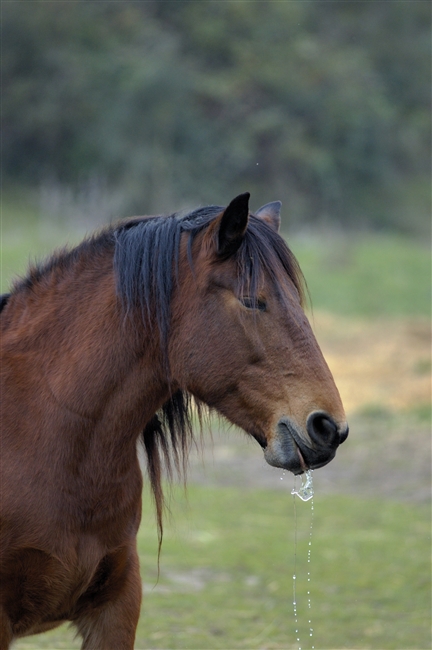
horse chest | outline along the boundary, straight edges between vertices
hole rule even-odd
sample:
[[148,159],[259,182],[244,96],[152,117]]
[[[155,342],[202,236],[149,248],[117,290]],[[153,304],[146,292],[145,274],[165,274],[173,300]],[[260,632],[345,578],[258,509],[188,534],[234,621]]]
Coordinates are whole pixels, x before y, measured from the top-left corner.
[[127,573],[129,558],[129,543],[125,543],[116,549],[109,551],[93,536],[84,535],[77,541],[77,546],[62,557],[56,556],[35,548],[21,548],[13,553],[7,566],[2,574],[2,587],[7,597],[5,608],[16,636],[32,634],[55,626],[65,620],[73,620],[80,617],[90,607],[94,607],[121,591]]

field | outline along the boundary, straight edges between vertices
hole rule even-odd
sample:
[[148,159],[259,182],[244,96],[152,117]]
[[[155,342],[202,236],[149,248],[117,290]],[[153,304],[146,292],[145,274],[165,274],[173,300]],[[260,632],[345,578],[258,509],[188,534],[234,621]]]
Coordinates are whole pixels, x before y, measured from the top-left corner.
[[[313,530],[310,538],[311,505],[292,498],[293,477],[265,464],[260,448],[240,432],[214,423],[212,440],[205,434],[202,452],[191,456],[188,490],[173,486],[158,580],[157,575],[157,544],[152,504],[145,491],[143,520],[139,540],[144,596],[136,649],[255,650],[326,649],[425,650],[431,647],[430,576],[430,268],[429,250],[421,244],[391,236],[333,236],[295,236],[290,243],[299,259],[309,285],[313,307],[310,317],[322,348],[338,384],[347,411],[351,434],[330,465],[314,473]],[[6,290],[13,271],[24,272],[27,257],[44,253],[66,240],[77,241],[81,235],[67,223],[54,230],[50,224],[30,217],[25,207],[3,208],[2,267],[2,290]],[[79,648],[70,631],[64,626],[47,634],[18,641],[14,647],[18,650],[42,648]],[[300,644],[296,639],[292,600],[295,570]],[[311,564],[307,563],[307,549],[311,548]],[[306,603],[310,584],[311,609]],[[314,635],[309,637],[309,617]]]

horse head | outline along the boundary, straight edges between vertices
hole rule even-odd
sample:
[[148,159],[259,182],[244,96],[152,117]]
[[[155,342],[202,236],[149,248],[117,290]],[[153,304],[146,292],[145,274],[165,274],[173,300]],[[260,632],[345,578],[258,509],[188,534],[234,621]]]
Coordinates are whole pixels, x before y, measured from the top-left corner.
[[348,427],[339,393],[303,309],[303,285],[301,272],[293,255],[278,232],[280,223],[280,202],[274,202],[264,206],[253,215],[248,210],[249,193],[237,197],[205,228],[198,231],[190,241],[184,235],[180,245],[178,279],[172,298],[172,316],[169,346],[169,361],[174,385],[206,403],[256,439],[263,449],[265,458],[270,465],[286,469],[296,474],[323,466],[333,459],[337,448],[348,436]]

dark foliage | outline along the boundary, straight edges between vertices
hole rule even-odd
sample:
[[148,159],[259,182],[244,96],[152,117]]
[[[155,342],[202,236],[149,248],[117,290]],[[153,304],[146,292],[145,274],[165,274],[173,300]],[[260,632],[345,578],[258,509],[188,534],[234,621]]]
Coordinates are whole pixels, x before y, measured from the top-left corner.
[[165,211],[237,192],[239,186],[247,186],[266,199],[280,198],[289,209],[291,221],[302,225],[320,222],[424,232],[430,217],[430,2],[307,3],[297,2],[144,2],[100,3],[88,1],[77,3],[4,3],[2,15],[3,178],[35,185],[55,181],[62,187],[74,187],[89,179],[102,179],[115,217],[120,213]]

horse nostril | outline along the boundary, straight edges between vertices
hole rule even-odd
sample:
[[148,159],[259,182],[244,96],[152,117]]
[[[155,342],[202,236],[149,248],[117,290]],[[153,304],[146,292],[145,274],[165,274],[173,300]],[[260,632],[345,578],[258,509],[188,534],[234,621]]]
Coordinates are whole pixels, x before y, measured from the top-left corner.
[[322,411],[317,411],[309,414],[307,421],[307,430],[312,441],[320,445],[325,444],[332,446],[342,443],[346,438],[348,434],[348,429],[347,425],[342,431],[338,426],[334,420],[326,413]]

